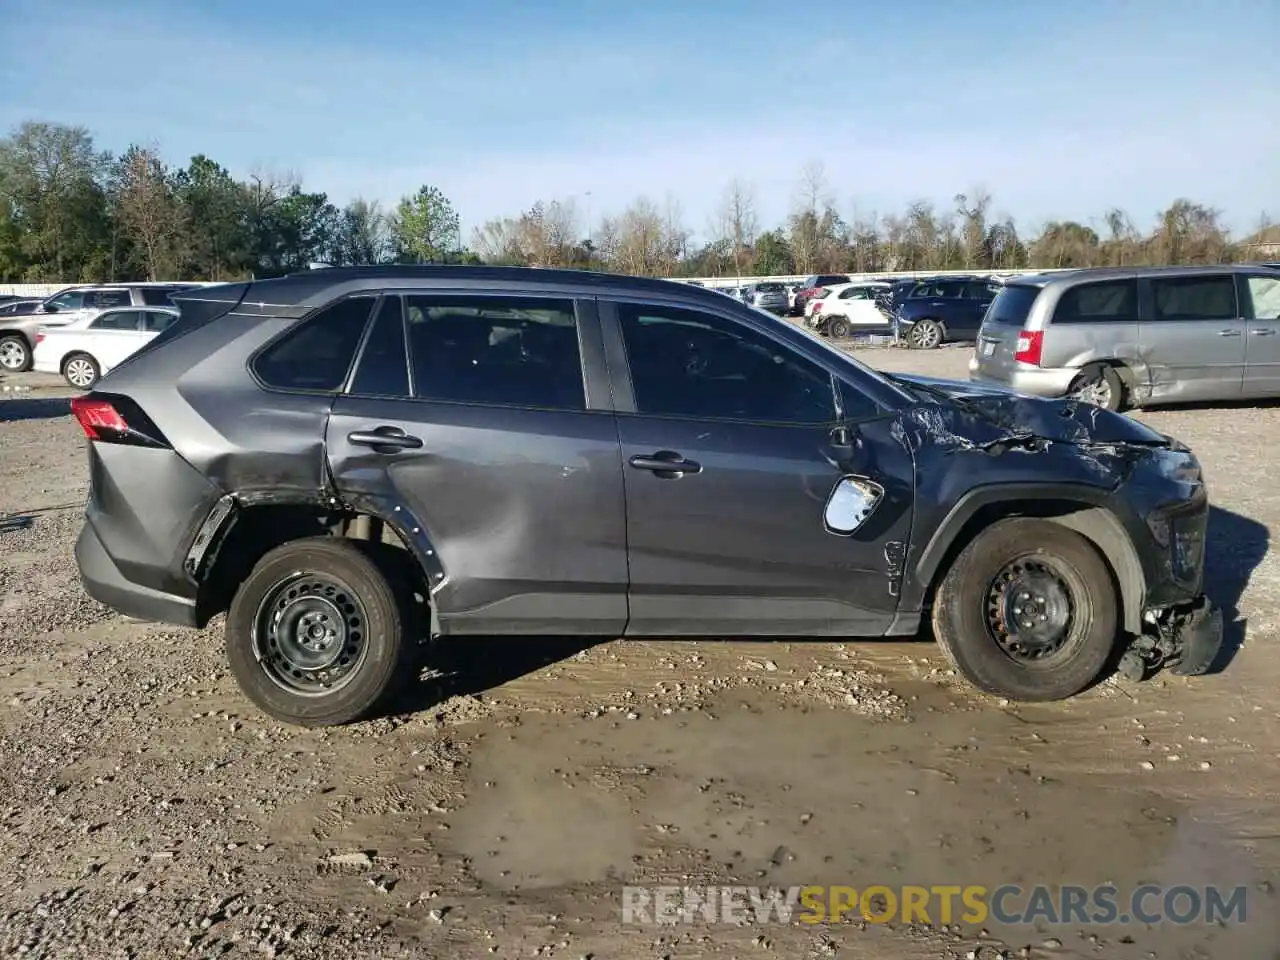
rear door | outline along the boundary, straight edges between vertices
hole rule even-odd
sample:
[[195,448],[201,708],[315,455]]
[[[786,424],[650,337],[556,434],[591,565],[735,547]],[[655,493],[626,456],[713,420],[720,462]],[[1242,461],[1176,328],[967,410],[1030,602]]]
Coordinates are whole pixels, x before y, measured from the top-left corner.
[[1145,360],[1153,398],[1168,401],[1191,401],[1232,399],[1242,395],[1246,350],[1246,323],[1238,304],[1235,280],[1231,273],[1158,276],[1142,280],[1142,316],[1139,334],[1140,351]]
[[329,462],[338,491],[350,502],[375,504],[386,516],[409,516],[406,533],[431,550],[433,601],[444,633],[621,633],[627,620],[627,564],[622,469],[594,302],[542,295],[386,292],[345,393],[335,401],[326,434]]
[[1259,272],[1255,275],[1240,274],[1237,278],[1242,310],[1247,321],[1246,342],[1246,366],[1242,392],[1248,396],[1280,396],[1280,274]]
[[129,309],[113,309],[102,312],[88,323],[88,335],[76,338],[85,342],[87,351],[93,356],[103,374],[121,363],[140,348],[154,335],[144,332],[142,311]]
[[985,281],[966,281],[960,285],[958,301],[951,307],[952,317],[948,324],[948,331],[957,339],[975,339],[982,324],[984,315],[995,295],[991,285]]
[[[637,301],[601,299],[601,314],[616,400],[626,496],[631,635],[878,635],[887,629],[896,610],[897,549],[909,541],[914,466],[908,451],[890,435],[892,418],[854,388],[833,390],[833,371],[759,324],[708,310]],[[866,474],[891,492],[888,501],[854,536],[840,536],[823,529],[824,506],[844,473]],[[834,453],[835,431],[847,424],[857,432],[856,453],[848,460]]]

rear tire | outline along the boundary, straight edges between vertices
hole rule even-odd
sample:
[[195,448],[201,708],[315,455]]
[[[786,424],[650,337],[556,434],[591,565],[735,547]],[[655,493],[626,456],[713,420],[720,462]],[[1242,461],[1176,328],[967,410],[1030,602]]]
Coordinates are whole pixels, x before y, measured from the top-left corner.
[[931,319],[921,319],[912,324],[907,333],[907,341],[910,347],[917,349],[934,349],[940,347],[945,338],[945,332],[941,324]]
[[224,640],[231,669],[245,695],[268,715],[285,722],[309,727],[347,724],[368,716],[405,678],[412,644],[406,639],[417,620],[412,603],[398,577],[388,577],[361,544],[341,538],[316,537],[291,541],[267,553],[240,586],[228,610]]
[[0,370],[12,373],[26,372],[32,367],[32,352],[26,341],[21,335],[11,334],[0,338]]
[[1126,404],[1124,384],[1115,369],[1105,364],[1094,364],[1085,368],[1072,384],[1070,394],[1080,400],[1110,411],[1121,411]]
[[62,366],[63,376],[70,385],[81,390],[91,390],[100,378],[101,374],[99,365],[90,355],[83,353],[75,353],[65,359]]
[[979,533],[955,559],[936,591],[932,612],[933,632],[945,656],[959,673],[982,691],[1020,701],[1047,701],[1069,698],[1093,684],[1105,669],[1118,639],[1117,609],[1120,602],[1108,567],[1093,543],[1074,530],[1044,519],[1012,518],[996,522]]
[[851,334],[851,327],[849,323],[845,318],[837,316],[832,318],[828,321],[827,328],[829,336],[833,339],[847,339]]

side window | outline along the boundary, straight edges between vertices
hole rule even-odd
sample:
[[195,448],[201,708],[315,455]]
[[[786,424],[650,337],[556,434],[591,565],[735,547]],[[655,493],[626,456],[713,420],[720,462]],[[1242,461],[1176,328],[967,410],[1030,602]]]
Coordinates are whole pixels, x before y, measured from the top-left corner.
[[126,331],[137,331],[139,327],[139,320],[138,311],[128,310],[114,310],[96,317],[89,325],[90,329],[99,330]]
[[647,415],[810,424],[833,422],[836,415],[830,376],[825,371],[791,349],[742,324],[697,311],[665,307],[619,304],[619,313],[638,413]]
[[374,302],[373,297],[354,297],[338,302],[299,324],[266,348],[252,361],[252,370],[267,387],[289,390],[336,391],[343,385]]
[[484,297],[408,296],[404,298],[405,318],[415,398],[428,400],[580,411],[587,408],[574,304],[571,300],[530,297]]
[[142,287],[141,291],[143,303],[152,306],[168,306],[172,305],[170,294],[176,291],[172,288],[164,288]]
[[1060,297],[1052,319],[1053,324],[1116,321],[1133,321],[1137,319],[1137,283],[1133,280],[1121,280],[1079,284],[1068,289]]
[[1229,275],[1213,275],[1155,279],[1151,281],[1155,319],[1168,320],[1215,320],[1232,319],[1238,316],[1234,278]]
[[1280,278],[1254,276],[1247,278],[1247,284],[1252,304],[1252,319],[1258,319],[1275,320],[1280,318]]
[[989,300],[994,298],[994,291],[991,284],[979,281],[980,282],[968,282],[963,285],[963,296],[966,299],[977,300]]
[[69,291],[55,297],[49,301],[50,305],[54,306],[60,311],[76,310],[81,308],[84,304],[85,295],[84,291]]
[[157,311],[142,311],[143,324],[142,329],[147,332],[157,333],[165,330],[178,317],[167,312]]
[[99,290],[87,292],[84,296],[84,307],[99,309],[106,309],[116,307],[126,307],[132,305],[132,299],[128,290]]
[[403,318],[403,300],[398,296],[388,296],[382,302],[360,357],[350,393],[368,396],[405,397],[410,395],[407,357]]

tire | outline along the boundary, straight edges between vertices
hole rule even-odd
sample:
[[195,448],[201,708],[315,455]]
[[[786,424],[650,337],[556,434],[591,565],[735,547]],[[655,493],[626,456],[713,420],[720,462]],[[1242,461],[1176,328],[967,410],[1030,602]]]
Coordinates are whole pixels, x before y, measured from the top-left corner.
[[[245,695],[266,713],[283,722],[310,727],[347,724],[367,716],[404,680],[413,644],[407,639],[418,619],[398,578],[388,576],[361,543],[340,538],[316,537],[291,541],[265,554],[239,588],[228,609],[224,639],[232,671]],[[298,637],[309,620],[315,635]],[[282,621],[295,629],[279,629]]]
[[1070,393],[1073,397],[1111,411],[1121,411],[1125,406],[1125,390],[1123,382],[1114,368],[1104,364],[1094,364],[1085,368],[1072,384]]
[[[982,691],[1015,700],[1032,702],[1064,699],[1083,691],[1100,677],[1115,649],[1118,633],[1118,596],[1108,565],[1092,543],[1076,531],[1044,519],[1012,518],[996,522],[979,533],[956,557],[936,591],[932,612],[933,632],[945,656],[959,673]],[[1040,619],[1054,618],[1053,607],[1062,610],[1061,596],[1069,597],[1070,618],[1061,632],[1062,644],[1055,651],[1041,645],[1038,659],[1032,637],[1023,638],[1020,653],[1011,652],[996,639],[999,634],[1010,636],[988,609],[1022,613],[1017,603],[1029,591],[1051,602],[1040,608]],[[1036,577],[1035,564],[1047,568],[1054,576],[1036,586],[1026,572],[997,592],[996,582],[1011,566],[1032,564],[1031,578]]]
[[63,361],[62,370],[64,378],[71,386],[81,390],[91,390],[100,378],[101,374],[100,367],[94,358],[85,353],[73,353]]
[[830,337],[834,339],[847,339],[851,334],[851,327],[848,321],[842,317],[837,316],[830,319],[827,325],[827,330]]
[[917,321],[909,327],[906,338],[909,346],[915,349],[935,349],[940,347],[945,338],[945,332],[942,326],[938,321],[926,318]]
[[0,369],[6,372],[15,373],[25,372],[29,370],[32,364],[32,352],[24,337],[18,334],[10,334],[0,338]]

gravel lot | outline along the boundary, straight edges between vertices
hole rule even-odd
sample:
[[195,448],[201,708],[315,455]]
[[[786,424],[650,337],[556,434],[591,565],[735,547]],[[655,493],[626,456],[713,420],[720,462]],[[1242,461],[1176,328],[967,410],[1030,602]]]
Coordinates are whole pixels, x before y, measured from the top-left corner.
[[[1280,582],[1268,532],[1280,519],[1280,406],[1215,406],[1138,414],[1193,446],[1205,464],[1214,504],[1210,549],[1211,594],[1229,611],[1234,654],[1215,676],[1107,684],[1070,702],[1024,708],[979,697],[948,673],[931,643],[580,643],[542,639],[474,641],[447,647],[391,717],[328,732],[291,729],[257,715],[240,696],[223,662],[219,621],[200,633],[125,622],[81,594],[70,552],[87,488],[81,437],[55,381],[27,374],[28,397],[0,400],[0,861],[0,953],[33,957],[452,957],[681,958],[742,956],[896,958],[981,957],[1280,958],[1280,731],[1275,691],[1280,681]],[[1246,924],[986,929],[896,924],[623,927],[619,886],[626,882],[796,884],[1140,883],[1249,885]],[[859,355],[877,366],[964,378],[967,350],[924,354],[866,348]]]

